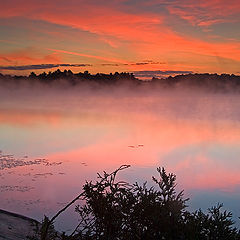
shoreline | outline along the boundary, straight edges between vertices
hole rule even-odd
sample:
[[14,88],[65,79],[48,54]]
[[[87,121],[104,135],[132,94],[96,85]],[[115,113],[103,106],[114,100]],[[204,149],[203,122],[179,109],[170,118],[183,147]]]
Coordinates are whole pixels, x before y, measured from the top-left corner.
[[20,240],[25,239],[28,237],[34,237],[36,240],[39,239],[39,232],[41,225],[41,223],[36,220],[29,217],[12,212],[7,211],[2,209],[0,209],[0,240]]

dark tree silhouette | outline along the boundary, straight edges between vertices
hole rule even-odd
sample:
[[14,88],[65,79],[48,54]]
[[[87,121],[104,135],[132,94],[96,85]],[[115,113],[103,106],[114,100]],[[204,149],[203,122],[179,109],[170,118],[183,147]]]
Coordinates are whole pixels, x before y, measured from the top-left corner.
[[79,215],[80,219],[75,229],[69,237],[63,234],[57,239],[86,240],[126,240],[124,239],[158,240],[240,240],[240,235],[236,228],[233,227],[232,214],[226,211],[222,211],[222,203],[210,208],[206,214],[200,210],[196,211],[192,213],[187,210],[186,204],[188,200],[183,197],[183,191],[176,193],[176,177],[173,173],[167,174],[164,168],[157,168],[158,176],[152,178],[154,183],[157,187],[148,187],[146,182],[140,185],[138,183],[130,184],[124,181],[116,181],[117,172],[129,168],[129,165],[123,165],[118,169],[111,173],[98,174],[98,179],[95,183],[87,181],[83,187],[83,192],[78,196],[63,209],[58,212],[51,220],[45,219],[45,234],[42,234],[42,240],[49,239],[47,235],[46,233],[58,215],[78,200],[82,199],[82,204],[76,206],[76,211]]
[[90,84],[94,84],[100,87],[103,86],[111,85],[125,84],[133,86],[144,86],[149,85],[170,88],[177,86],[189,87],[196,88],[204,88],[205,90],[222,91],[239,91],[240,83],[240,76],[232,74],[220,74],[222,75],[205,73],[206,74],[191,74],[179,75],[172,77],[164,78],[158,79],[160,78],[153,77],[151,81],[144,82],[135,77],[133,73],[123,72],[120,73],[118,72],[107,74],[100,73],[94,74],[90,74],[88,71],[76,73],[75,74],[70,70],[66,70],[62,71],[58,68],[56,71],[48,73],[44,72],[38,75],[33,72],[27,77],[21,76],[0,75],[0,84],[4,84],[5,81],[19,84],[22,82],[39,82],[45,84],[59,84],[64,81],[71,86],[75,86],[84,83]]

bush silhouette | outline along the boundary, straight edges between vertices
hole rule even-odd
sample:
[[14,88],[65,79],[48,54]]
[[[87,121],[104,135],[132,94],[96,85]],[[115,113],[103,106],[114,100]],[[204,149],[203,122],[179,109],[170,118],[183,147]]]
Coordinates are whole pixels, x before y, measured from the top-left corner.
[[[83,188],[83,192],[68,205],[69,206],[79,199],[83,200],[83,204],[76,206],[76,212],[80,215],[80,220],[76,228],[70,236],[62,235],[61,239],[104,240],[121,240],[130,239],[153,240],[157,239],[176,240],[215,240],[219,239],[224,240],[231,240],[240,239],[240,235],[236,228],[233,227],[232,214],[226,211],[222,211],[222,203],[209,209],[207,214],[199,210],[192,213],[186,210],[186,204],[189,199],[184,199],[183,191],[176,193],[176,177],[173,173],[167,174],[164,168],[157,168],[158,177],[151,177],[157,187],[148,187],[146,182],[140,185],[138,183],[130,184],[124,181],[117,181],[116,178],[118,172],[129,167],[128,165],[124,165],[112,173],[98,174],[98,180],[95,182],[86,182]],[[55,218],[49,221],[50,225]]]

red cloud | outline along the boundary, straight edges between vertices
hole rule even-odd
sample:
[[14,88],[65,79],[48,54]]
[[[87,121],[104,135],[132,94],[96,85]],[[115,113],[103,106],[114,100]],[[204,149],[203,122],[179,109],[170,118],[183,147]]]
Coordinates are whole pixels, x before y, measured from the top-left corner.
[[171,5],[167,7],[170,13],[177,15],[181,18],[188,21],[193,25],[197,25],[203,27],[212,25],[218,23],[232,21],[236,21],[236,18],[227,18],[233,15],[240,13],[240,2],[235,0],[230,1],[220,0],[208,0],[194,1],[184,0]]
[[57,63],[62,62],[62,61],[59,55],[55,53],[47,54],[45,55],[37,53],[37,52],[30,49],[24,49],[24,50],[12,52],[7,54],[0,54],[0,65],[12,65],[33,64],[46,63],[44,62],[51,63]]
[[[215,42],[205,41],[189,36],[181,35],[172,30],[170,26],[167,24],[168,16],[158,15],[149,10],[139,11],[136,4],[136,11],[130,12],[125,9],[120,8],[122,1],[113,1],[113,3],[105,5],[100,1],[90,1],[92,2],[70,0],[67,5],[62,1],[53,1],[49,2],[45,1],[31,1],[13,0],[11,1],[6,1],[0,11],[1,17],[11,17],[18,16],[38,20],[43,20],[55,24],[62,25],[87,31],[96,34],[96,42],[101,39],[116,48],[121,44],[125,44],[126,47],[124,52],[118,53],[121,57],[112,57],[117,62],[126,62],[129,58],[128,49],[134,54],[134,58],[144,58],[149,57],[160,60],[171,59],[172,53],[175,53],[175,59],[179,59],[182,53],[186,53],[184,61],[192,62],[197,61],[193,56],[198,55],[229,59],[240,61],[240,42]],[[175,0],[170,2],[161,0],[153,0],[145,3],[153,8],[157,4],[164,4],[171,14],[177,15],[195,25],[203,27],[222,22],[223,18],[239,12],[240,6],[240,2],[233,0],[230,4],[222,0],[203,0],[198,2],[187,0],[179,1]],[[99,58],[106,58],[96,54],[92,54],[79,53],[73,49],[69,51],[69,45],[66,49],[62,49],[61,52],[69,53],[80,56]],[[114,39],[119,43],[117,45],[107,40]]]
[[76,52],[72,52],[63,50],[53,49],[47,49],[54,52],[68,54],[73,55],[80,56],[88,58],[93,58],[106,61],[109,62],[111,62],[124,63],[124,64],[128,62],[117,58],[110,58],[98,56],[86,54]]

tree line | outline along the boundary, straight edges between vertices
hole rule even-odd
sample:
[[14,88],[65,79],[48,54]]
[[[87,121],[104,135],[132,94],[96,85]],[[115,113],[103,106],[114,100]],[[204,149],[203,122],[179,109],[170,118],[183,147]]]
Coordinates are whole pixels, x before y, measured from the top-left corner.
[[133,73],[123,72],[119,73],[117,72],[108,74],[100,73],[95,74],[91,74],[87,71],[84,72],[74,73],[70,70],[66,70],[62,71],[59,69],[52,72],[44,73],[37,74],[33,72],[28,75],[30,76],[18,76],[6,75],[0,74],[0,83],[4,84],[5,82],[18,84],[25,83],[31,83],[56,84],[65,82],[72,86],[79,85],[83,83],[89,84],[96,83],[100,85],[108,85],[127,84],[131,84],[137,86],[143,85],[158,86],[166,88],[181,87],[188,87],[207,88],[211,90],[235,90],[240,88],[240,76],[232,74],[217,74],[201,73],[203,74],[195,73],[183,74],[174,76],[170,76],[166,78],[162,78],[152,77],[152,79],[148,81],[143,81],[136,77]]

